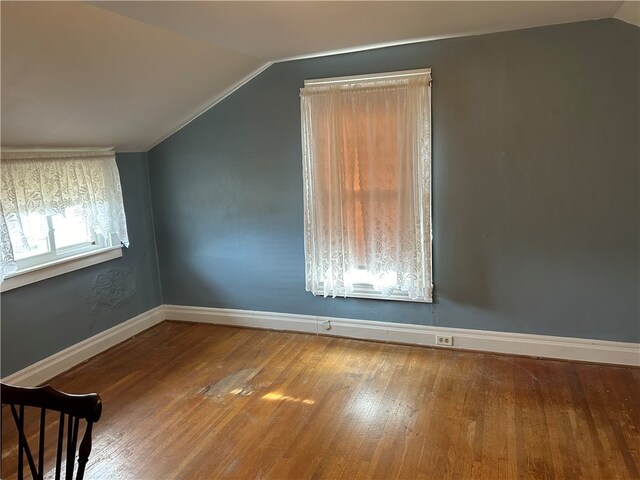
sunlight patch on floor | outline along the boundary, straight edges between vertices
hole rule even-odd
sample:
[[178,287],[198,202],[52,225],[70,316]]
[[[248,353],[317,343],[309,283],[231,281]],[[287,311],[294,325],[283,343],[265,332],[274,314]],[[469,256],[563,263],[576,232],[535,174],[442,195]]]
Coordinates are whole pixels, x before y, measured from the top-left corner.
[[308,405],[312,405],[316,402],[310,399],[296,398],[290,396],[275,392],[271,392],[264,395],[262,399],[274,401],[282,400],[281,401],[299,402]]

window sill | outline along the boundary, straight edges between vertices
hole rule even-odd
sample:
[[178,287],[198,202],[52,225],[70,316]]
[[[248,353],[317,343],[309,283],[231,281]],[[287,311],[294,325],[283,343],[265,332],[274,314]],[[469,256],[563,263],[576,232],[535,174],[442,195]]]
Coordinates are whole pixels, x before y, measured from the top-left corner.
[[[382,293],[366,286],[362,285],[346,296],[346,298],[359,298],[380,300],[408,302],[421,303],[425,303],[429,304],[433,303],[432,297],[428,300],[422,299],[412,299],[405,293],[397,291],[388,296],[383,296]],[[314,291],[313,295],[323,297],[323,292],[321,291]],[[335,297],[339,299],[344,297]]]
[[0,292],[4,292],[30,284],[87,267],[111,260],[117,258],[122,257],[122,246],[108,247],[97,251],[93,251],[65,258],[19,271],[10,276],[6,277],[0,286]]

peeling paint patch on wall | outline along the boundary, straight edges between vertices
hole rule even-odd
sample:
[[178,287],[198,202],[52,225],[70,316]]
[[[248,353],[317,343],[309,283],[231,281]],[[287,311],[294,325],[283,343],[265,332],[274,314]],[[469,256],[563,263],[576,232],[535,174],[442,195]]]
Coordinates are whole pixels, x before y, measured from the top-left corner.
[[91,310],[92,315],[102,308],[107,308],[111,310],[120,308],[135,295],[136,289],[136,269],[126,268],[120,269],[112,269],[105,272],[98,273],[95,277],[90,286],[91,290],[90,301],[92,305]]

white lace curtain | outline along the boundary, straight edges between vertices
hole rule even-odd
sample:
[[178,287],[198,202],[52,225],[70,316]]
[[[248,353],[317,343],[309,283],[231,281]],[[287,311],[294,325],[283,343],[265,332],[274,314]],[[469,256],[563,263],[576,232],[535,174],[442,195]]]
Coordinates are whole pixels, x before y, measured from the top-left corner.
[[430,73],[420,75],[307,85],[301,91],[301,101],[304,189],[306,289],[317,295],[330,296],[348,296],[358,283],[367,283],[387,297],[398,291],[405,292],[413,300],[432,301],[431,250],[431,220]]
[[[0,204],[0,232],[2,243],[0,273],[0,280],[16,270],[14,248],[28,248],[28,234],[23,227],[21,217],[35,213],[46,216],[64,213],[66,208],[73,208],[76,213],[82,216],[94,233],[109,238],[114,236],[127,247],[129,243],[119,174],[113,152],[103,151],[41,152],[24,151],[20,152],[2,152],[0,168],[1,183]],[[21,245],[14,244],[21,241]]]

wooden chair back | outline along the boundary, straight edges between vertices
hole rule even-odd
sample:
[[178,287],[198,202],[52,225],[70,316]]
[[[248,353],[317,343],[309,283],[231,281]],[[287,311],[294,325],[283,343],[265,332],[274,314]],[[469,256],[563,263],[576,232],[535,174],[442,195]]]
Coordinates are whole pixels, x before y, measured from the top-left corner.
[[[18,432],[17,469],[17,480],[23,480],[24,459],[26,458],[33,479],[43,480],[45,472],[45,430],[47,410],[59,413],[59,420],[57,442],[55,479],[60,480],[63,449],[65,456],[65,480],[73,480],[77,442],[81,420],[86,420],[86,426],[78,452],[78,466],[76,476],[77,480],[83,480],[86,463],[91,452],[92,432],[92,425],[100,419],[102,407],[100,396],[94,393],[80,395],[61,392],[49,386],[30,388],[1,384],[1,404],[9,405]],[[38,463],[36,467],[31,447],[27,441],[25,429],[25,407],[40,408]],[[67,424],[66,439],[66,448],[63,448],[65,433],[65,423]]]

